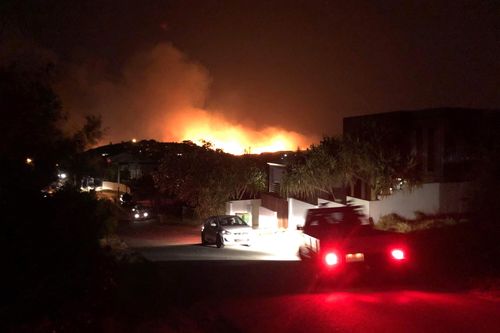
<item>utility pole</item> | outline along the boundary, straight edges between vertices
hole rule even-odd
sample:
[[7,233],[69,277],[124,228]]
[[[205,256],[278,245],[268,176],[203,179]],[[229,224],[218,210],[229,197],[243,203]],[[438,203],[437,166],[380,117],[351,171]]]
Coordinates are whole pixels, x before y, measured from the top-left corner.
[[118,164],[117,182],[118,186],[117,187],[117,205],[120,201],[120,164]]

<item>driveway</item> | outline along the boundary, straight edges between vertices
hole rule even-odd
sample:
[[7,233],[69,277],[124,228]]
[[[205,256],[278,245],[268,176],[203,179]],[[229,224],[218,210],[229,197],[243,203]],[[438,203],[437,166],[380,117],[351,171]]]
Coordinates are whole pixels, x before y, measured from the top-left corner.
[[498,332],[498,315],[500,311],[500,298],[493,292],[477,292],[449,277],[438,282],[431,276],[423,277],[415,283],[394,284],[388,280],[373,282],[371,278],[354,282],[348,279],[320,281],[309,265],[298,261],[292,248],[297,237],[297,233],[263,233],[255,247],[227,247],[219,250],[214,246],[200,246],[200,229],[193,227],[148,225],[133,228],[128,227],[120,231],[123,239],[153,262],[149,269],[139,272],[150,272],[143,278],[132,279],[136,285],[130,290],[140,290],[141,299],[134,298],[134,306],[143,309],[154,308],[157,314],[155,318],[145,321],[136,331],[160,332],[409,332]]
[[128,246],[139,252],[151,261],[200,260],[287,260],[298,261],[297,250],[301,234],[294,231],[256,231],[257,237],[251,247],[243,246],[227,246],[221,249],[216,248],[215,245],[201,246],[200,231],[199,227],[176,225],[158,225],[145,223],[141,225],[125,226],[121,227],[119,233],[121,238],[126,242]]

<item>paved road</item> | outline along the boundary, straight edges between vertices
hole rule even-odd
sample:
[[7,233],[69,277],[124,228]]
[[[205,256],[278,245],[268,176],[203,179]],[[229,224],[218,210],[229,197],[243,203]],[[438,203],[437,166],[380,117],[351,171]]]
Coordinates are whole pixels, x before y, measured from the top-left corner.
[[218,249],[213,245],[201,246],[200,231],[198,227],[143,225],[139,226],[122,228],[121,236],[127,244],[143,255],[149,260],[155,261],[230,260],[298,260],[297,253],[299,235],[292,232],[261,232],[252,246],[228,246],[222,249]]
[[172,245],[152,247],[139,247],[134,249],[138,251],[149,260],[156,261],[202,261],[206,260],[213,261],[228,261],[265,260],[299,260],[295,253],[285,254],[281,255],[261,248],[240,246],[226,247],[220,250],[214,246],[203,246],[200,244],[186,244],[184,245]]
[[209,331],[263,332],[412,332],[500,332],[500,300],[489,299],[470,293],[450,293],[407,290],[391,291],[356,290],[343,290],[309,294],[288,295],[284,296],[243,298],[212,302],[201,302],[196,306],[197,316],[206,322],[202,325]]
[[[165,228],[165,235],[153,230],[152,234],[141,239],[140,232],[128,235],[129,243],[134,243],[145,256],[156,261],[154,265],[156,277],[153,296],[146,298],[146,302],[153,302],[152,297],[162,301],[167,300],[172,306],[161,315],[151,331],[173,331],[208,332],[500,332],[500,298],[491,292],[485,293],[473,292],[463,284],[452,283],[449,277],[443,280],[428,276],[415,282],[396,285],[387,280],[357,279],[353,280],[349,277],[334,281],[319,281],[310,265],[297,261],[280,260],[271,249],[226,248],[204,247],[198,245],[198,231],[194,229],[190,231]],[[280,235],[273,235],[271,244],[279,244]]]
[[173,288],[166,294],[180,306],[176,306],[176,314],[180,331],[217,332],[393,332],[500,332],[500,298],[491,293],[481,293],[458,287],[454,288],[430,283],[413,283],[394,285],[389,282],[352,281],[348,279],[341,281],[318,281],[303,263],[295,261],[186,261],[158,263],[164,281]]

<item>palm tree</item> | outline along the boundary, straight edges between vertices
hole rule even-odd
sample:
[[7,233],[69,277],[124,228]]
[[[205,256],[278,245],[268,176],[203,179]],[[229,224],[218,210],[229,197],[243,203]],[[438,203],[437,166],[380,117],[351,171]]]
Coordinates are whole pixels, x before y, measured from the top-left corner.
[[335,189],[341,187],[343,182],[342,177],[343,173],[339,171],[339,164],[338,155],[340,146],[338,139],[332,138],[325,138],[318,146],[311,146],[305,154],[304,158],[293,161],[287,168],[287,172],[284,177],[281,187],[282,194],[286,196],[311,197],[319,194],[323,194],[331,198],[335,198]]
[[410,152],[402,150],[398,145],[390,145],[388,139],[381,130],[373,126],[369,141],[365,138],[347,136],[343,138],[324,137],[320,144],[309,149],[302,160],[295,161],[288,165],[287,171],[282,184],[282,195],[305,197],[317,195],[323,193],[334,198],[334,189],[350,186],[359,180],[369,185],[371,190],[370,197],[390,194],[392,190],[403,184],[411,187],[419,184],[419,175],[414,158]]

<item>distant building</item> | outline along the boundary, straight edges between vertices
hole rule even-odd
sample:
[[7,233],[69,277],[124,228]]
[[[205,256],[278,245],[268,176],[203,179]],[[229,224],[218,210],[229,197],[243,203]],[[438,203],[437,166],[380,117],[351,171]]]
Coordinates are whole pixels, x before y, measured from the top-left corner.
[[127,177],[123,177],[131,180],[138,179],[144,176],[148,175],[152,172],[157,169],[158,162],[152,160],[146,157],[125,152],[112,156],[109,159],[113,165],[118,165],[121,173]]
[[281,184],[286,170],[286,166],[284,164],[278,163],[268,162],[268,192],[280,194]]
[[[466,109],[460,108],[440,108],[409,111],[400,111],[344,118],[343,123],[343,135],[358,137],[364,140],[370,140],[366,129],[371,126],[375,126],[383,131],[389,131],[392,136],[392,144],[397,145],[401,150],[412,153],[415,157],[423,178],[423,183],[459,182],[470,181],[473,176],[472,172],[475,165],[480,162],[476,157],[481,145],[487,144],[489,132],[500,129],[500,112],[496,110]],[[376,200],[370,192],[367,184],[358,181],[349,191],[349,195],[368,200]]]
[[[129,180],[134,180],[139,179],[150,174],[158,168],[161,159],[167,152],[176,152],[185,146],[181,143],[169,143],[157,142],[153,140],[143,140],[137,142],[129,141],[116,144],[111,144],[91,149],[87,153],[99,156],[107,161],[108,168],[113,169],[113,172],[101,176],[107,180],[117,181],[117,177],[116,173],[120,170],[120,181]],[[111,179],[107,179],[110,175],[112,175]]]

